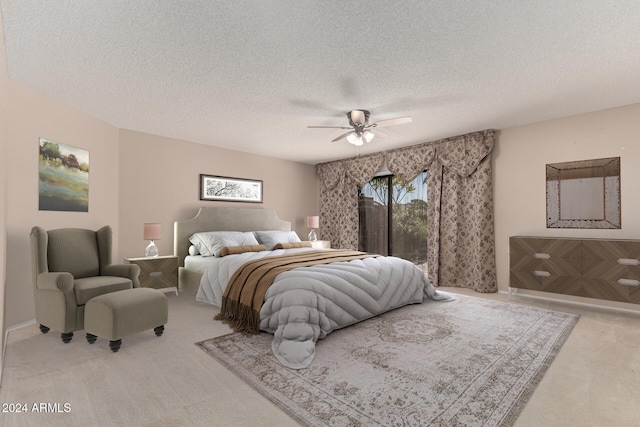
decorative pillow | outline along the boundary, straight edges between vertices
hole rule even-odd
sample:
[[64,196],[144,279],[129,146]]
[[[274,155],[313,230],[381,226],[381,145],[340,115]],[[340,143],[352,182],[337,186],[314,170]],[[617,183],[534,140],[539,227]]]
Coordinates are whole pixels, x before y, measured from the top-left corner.
[[200,255],[200,253],[198,249],[195,245],[191,245],[189,248],[189,255],[193,256]]
[[215,232],[204,232],[194,233],[189,240],[198,250],[202,256],[214,256],[219,257],[221,249],[226,246],[238,246],[255,245],[259,244],[252,232],[224,231],[217,231]]
[[286,249],[297,248],[312,247],[312,246],[311,242],[307,241],[303,241],[305,242],[295,242],[281,243],[277,243],[274,248],[275,249]]
[[301,241],[295,231],[256,231],[255,234],[259,242],[267,247],[267,250],[273,250],[277,243],[282,243],[299,242]]
[[226,246],[220,249],[220,256],[223,257],[228,255],[239,254],[247,252],[255,252],[266,251],[266,246],[262,245],[247,245],[243,246]]

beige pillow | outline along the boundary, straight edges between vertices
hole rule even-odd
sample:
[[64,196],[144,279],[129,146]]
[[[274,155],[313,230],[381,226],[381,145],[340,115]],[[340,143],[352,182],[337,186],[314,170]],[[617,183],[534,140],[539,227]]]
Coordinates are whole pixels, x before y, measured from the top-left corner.
[[266,246],[259,244],[257,245],[230,246],[222,247],[220,251],[220,256],[223,257],[228,255],[239,254],[247,252],[253,252],[266,251]]
[[275,249],[286,249],[297,248],[312,247],[312,246],[311,242],[307,241],[302,241],[304,242],[293,242],[277,243],[274,248]]

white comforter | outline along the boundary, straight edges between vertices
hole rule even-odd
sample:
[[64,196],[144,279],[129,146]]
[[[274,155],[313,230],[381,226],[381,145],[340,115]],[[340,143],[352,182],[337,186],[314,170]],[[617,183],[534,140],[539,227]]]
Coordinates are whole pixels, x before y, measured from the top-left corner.
[[[421,270],[408,261],[393,257],[376,257],[359,260],[296,268],[278,275],[266,293],[260,316],[260,329],[274,334],[272,349],[275,356],[283,365],[295,369],[306,368],[312,361],[315,354],[315,343],[331,332],[404,305],[421,302],[425,299],[448,300],[448,296],[437,293]],[[234,271],[248,261],[268,256],[280,255],[310,249],[290,249],[238,254],[215,259],[215,264],[204,273],[196,299],[220,306],[223,292]]]

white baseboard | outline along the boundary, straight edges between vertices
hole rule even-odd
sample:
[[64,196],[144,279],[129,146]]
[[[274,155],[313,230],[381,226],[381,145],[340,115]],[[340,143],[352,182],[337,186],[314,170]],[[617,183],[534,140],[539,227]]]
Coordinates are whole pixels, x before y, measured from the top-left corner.
[[15,331],[24,327],[29,326],[36,323],[36,319],[32,319],[32,320],[27,321],[10,327],[5,330],[3,345],[2,354],[2,361],[4,361],[5,360],[6,348],[7,345],[9,332]]
[[567,298],[576,298],[568,295],[562,295],[563,298],[555,297],[551,295],[540,295],[527,292],[517,288],[511,288],[512,292],[501,290],[498,291],[498,293],[506,295],[511,299],[516,296],[558,303],[563,303],[591,308],[611,310],[636,314],[640,314],[640,305],[638,305],[636,309],[635,304],[627,303],[618,303],[632,306],[633,307],[625,307],[610,305],[609,304],[614,304],[618,302],[613,301],[595,300],[596,301],[601,301],[600,303],[596,302],[590,302],[580,301]]
[[6,329],[5,338],[6,339],[9,332],[17,330],[22,328],[36,323],[36,319],[31,319],[31,320],[14,325]]
[[30,320],[10,327],[5,330],[3,345],[2,352],[2,363],[0,363],[0,386],[1,388],[4,362],[5,358],[9,332],[11,332],[36,323],[35,319]]

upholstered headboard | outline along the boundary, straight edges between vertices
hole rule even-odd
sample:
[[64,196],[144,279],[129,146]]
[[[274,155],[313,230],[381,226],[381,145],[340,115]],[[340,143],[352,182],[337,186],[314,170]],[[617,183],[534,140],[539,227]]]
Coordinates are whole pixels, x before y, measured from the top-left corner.
[[188,250],[190,245],[189,238],[194,232],[213,231],[251,231],[270,230],[291,231],[291,223],[278,218],[274,210],[255,208],[211,207],[201,207],[192,219],[174,221],[174,253],[179,259],[180,266],[184,266],[184,259],[188,254]]

